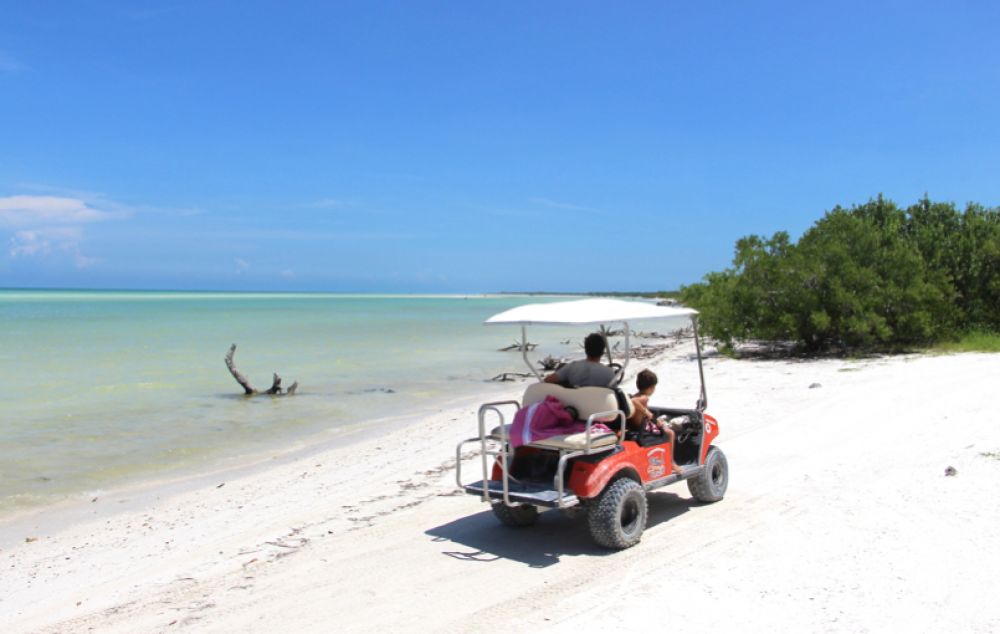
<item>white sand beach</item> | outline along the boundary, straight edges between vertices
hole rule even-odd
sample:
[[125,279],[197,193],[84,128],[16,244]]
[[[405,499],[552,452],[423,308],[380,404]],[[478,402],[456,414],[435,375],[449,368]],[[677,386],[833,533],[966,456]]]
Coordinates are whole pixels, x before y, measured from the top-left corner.
[[[0,630],[7,632],[167,632],[584,631],[665,627],[687,631],[1000,632],[1000,575],[1000,391],[1000,354],[901,355],[860,360],[750,361],[713,356],[705,365],[710,411],[721,423],[718,444],[729,458],[730,484],[725,500],[708,506],[693,502],[684,483],[650,493],[650,521],[640,544],[622,552],[608,552],[591,543],[585,521],[547,510],[534,527],[518,530],[502,527],[480,500],[456,491],[453,456],[457,441],[474,435],[476,402],[460,403],[399,430],[346,446],[308,452],[245,471],[209,474],[167,486],[119,491],[71,509],[51,510],[0,525]],[[693,387],[692,362],[679,350],[653,363],[663,386],[652,402],[678,405],[671,396]],[[512,384],[508,395],[519,397],[523,384]]]

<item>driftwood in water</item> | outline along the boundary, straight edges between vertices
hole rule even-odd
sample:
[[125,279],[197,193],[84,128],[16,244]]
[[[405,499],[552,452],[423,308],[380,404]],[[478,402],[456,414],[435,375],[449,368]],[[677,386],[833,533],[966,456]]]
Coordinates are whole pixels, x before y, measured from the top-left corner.
[[675,336],[675,331],[667,333],[661,333],[657,331],[637,331],[633,333],[635,337],[643,339],[665,339],[670,338]]
[[282,380],[278,374],[274,373],[271,387],[264,392],[261,392],[254,387],[245,376],[236,369],[234,361],[234,356],[237,345],[232,344],[225,358],[226,365],[232,375],[237,382],[244,390],[246,395],[250,396],[259,394],[280,395],[284,394],[289,395],[295,394],[299,383],[295,382],[284,391],[281,386]]
[[525,345],[527,350],[534,350],[538,344],[529,342],[525,344],[519,341],[515,340],[515,342],[510,345],[503,348],[499,349],[499,351],[509,351],[516,350],[521,351],[523,345]]
[[492,381],[505,382],[512,381],[516,380],[520,378],[530,378],[534,376],[534,375],[530,373],[512,372],[505,372],[490,379]]
[[557,358],[550,355],[537,361],[543,371],[553,371],[562,367],[568,363],[568,360],[563,358]]

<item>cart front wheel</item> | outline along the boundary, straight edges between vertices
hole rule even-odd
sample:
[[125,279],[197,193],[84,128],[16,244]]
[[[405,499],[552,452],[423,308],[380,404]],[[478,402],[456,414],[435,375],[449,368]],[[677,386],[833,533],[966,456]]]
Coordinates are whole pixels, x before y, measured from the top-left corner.
[[712,446],[707,452],[703,471],[697,476],[688,480],[689,491],[696,499],[702,502],[715,502],[723,499],[728,483],[728,463],[726,457],[719,448]]

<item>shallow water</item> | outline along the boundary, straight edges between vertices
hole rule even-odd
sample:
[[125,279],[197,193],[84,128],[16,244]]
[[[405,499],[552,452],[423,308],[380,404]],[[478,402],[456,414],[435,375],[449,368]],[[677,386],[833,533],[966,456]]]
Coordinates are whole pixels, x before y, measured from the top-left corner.
[[[217,458],[284,446],[304,437],[390,416],[432,411],[445,399],[495,389],[487,380],[503,371],[525,371],[519,353],[496,351],[520,337],[519,328],[482,326],[484,319],[511,306],[552,299],[509,296],[438,297],[282,294],[38,291],[0,291],[0,512],[87,493],[131,479],[202,464]],[[270,386],[272,372],[280,373],[286,386],[298,379],[301,391],[293,398],[244,397],[222,361],[231,343],[238,343],[237,366],[260,390]],[[580,355],[579,342],[586,329],[533,329],[528,336],[541,345],[536,354]]]

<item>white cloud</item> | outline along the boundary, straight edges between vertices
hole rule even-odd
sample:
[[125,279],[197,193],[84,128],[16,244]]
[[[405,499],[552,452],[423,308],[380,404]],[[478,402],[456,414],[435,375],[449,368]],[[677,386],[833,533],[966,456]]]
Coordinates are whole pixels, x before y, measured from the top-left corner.
[[52,251],[50,240],[41,232],[37,231],[18,231],[11,239],[9,253],[10,257],[45,255]]
[[17,183],[18,188],[39,193],[39,196],[27,196],[31,198],[42,198],[55,197],[76,200],[92,209],[99,210],[104,213],[106,219],[121,219],[131,217],[137,214],[154,214],[168,216],[190,217],[206,214],[207,210],[198,206],[160,206],[145,204],[128,204],[119,202],[108,197],[104,193],[71,188],[58,187],[44,184],[29,182]]
[[8,257],[12,259],[23,258],[68,257],[77,268],[85,268],[97,263],[98,259],[85,255],[81,248],[84,225],[128,216],[132,212],[122,205],[96,197],[49,195],[13,195],[0,198],[0,228],[7,227],[13,230],[9,243]]
[[280,271],[280,277],[287,279],[294,279],[295,275],[294,271],[290,269],[284,269]]
[[94,208],[82,200],[75,198],[48,196],[15,195],[0,198],[0,225],[12,226],[45,225],[73,225],[97,222],[113,218],[114,214]]
[[81,252],[80,245],[82,237],[82,230],[77,227],[46,227],[48,228],[23,230],[15,232],[10,240],[8,254],[10,258],[43,257],[55,254],[64,254],[69,256],[77,268],[86,268],[99,261],[95,258],[86,256]]
[[241,274],[249,269],[251,265],[249,262],[241,258],[235,258],[236,269],[238,274]]

